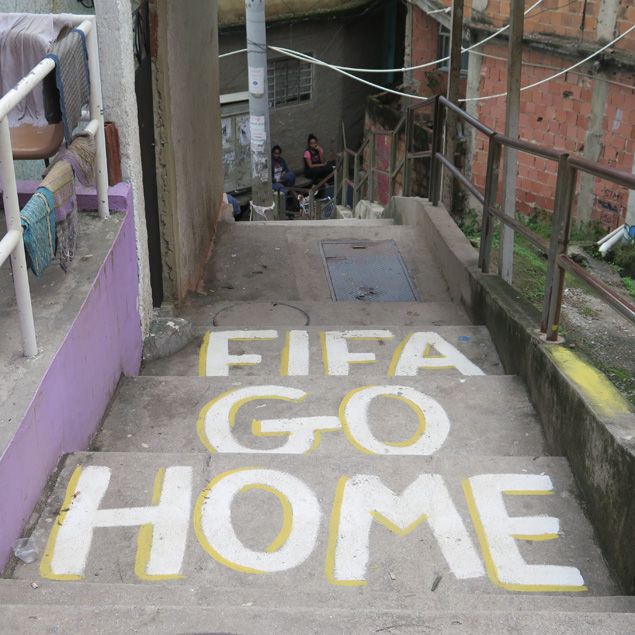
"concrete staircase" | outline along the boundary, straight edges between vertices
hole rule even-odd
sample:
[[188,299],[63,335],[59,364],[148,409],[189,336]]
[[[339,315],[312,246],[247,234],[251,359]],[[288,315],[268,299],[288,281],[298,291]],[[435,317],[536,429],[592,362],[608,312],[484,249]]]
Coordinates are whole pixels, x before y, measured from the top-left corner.
[[[353,225],[239,224],[222,228],[201,294],[194,294],[180,313],[193,322],[196,338],[176,355],[146,364],[143,376],[124,379],[90,451],[67,456],[33,519],[32,537],[39,556],[31,565],[15,561],[11,579],[0,580],[0,613],[4,632],[318,633],[635,633],[635,598],[619,596],[578,500],[567,461],[545,454],[539,422],[519,379],[505,374],[486,328],[470,324],[462,310],[450,302],[442,276],[416,228],[357,222]],[[320,239],[395,239],[422,301],[415,303],[332,303],[319,251]]]

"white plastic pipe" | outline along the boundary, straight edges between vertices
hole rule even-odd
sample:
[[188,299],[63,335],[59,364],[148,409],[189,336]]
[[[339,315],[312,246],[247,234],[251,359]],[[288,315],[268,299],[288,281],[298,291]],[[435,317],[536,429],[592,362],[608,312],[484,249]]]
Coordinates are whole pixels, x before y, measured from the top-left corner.
[[[11,253],[11,260],[16,298],[18,310],[24,355],[28,357],[34,357],[38,352],[32,308],[25,252],[21,239]],[[2,184],[5,215],[8,233],[16,230],[22,237],[22,230],[20,222],[20,211],[12,152],[12,148],[8,121],[5,115],[0,121],[0,177]]]
[[624,225],[621,225],[612,231],[608,234],[601,238],[596,242],[596,245],[599,246],[601,245],[624,229]]
[[22,232],[11,228],[0,241],[0,266],[11,256],[22,237]]
[[107,164],[104,125],[104,119],[97,37],[95,16],[91,16],[77,27],[86,33],[87,39],[88,58],[90,78],[90,111],[91,123],[96,120],[98,122],[97,129],[94,133],[96,144],[96,183],[98,210],[100,218],[104,219],[109,217]]
[[619,233],[617,233],[613,236],[607,240],[599,247],[599,252],[604,258],[608,252],[615,246],[621,242],[626,238],[626,233],[624,230],[624,226],[622,226]]

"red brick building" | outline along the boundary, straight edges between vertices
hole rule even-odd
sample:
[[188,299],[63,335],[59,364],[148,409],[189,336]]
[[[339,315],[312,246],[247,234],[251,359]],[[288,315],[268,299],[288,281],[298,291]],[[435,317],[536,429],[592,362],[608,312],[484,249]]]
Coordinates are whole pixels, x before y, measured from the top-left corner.
[[[635,143],[635,35],[634,31],[588,62],[561,76],[521,94],[520,138],[580,155],[629,173],[634,171]],[[525,16],[521,87],[540,81],[580,61],[635,25],[635,3],[631,0],[544,0]],[[466,109],[491,128],[503,132],[505,127],[505,98],[470,100],[505,92],[507,77],[507,41],[503,34],[465,55],[461,91]],[[584,175],[579,178],[577,194],[577,217],[582,221],[597,220],[609,229],[625,222],[635,224],[635,194],[606,182]],[[448,0],[413,0],[410,5],[410,53],[413,66],[437,59],[446,53],[449,43],[450,14],[439,10],[452,3]],[[520,153],[517,191],[518,211],[528,214],[538,209],[552,210],[557,166],[552,162]],[[466,0],[464,45],[471,45],[508,23],[509,0]],[[447,75],[444,63],[414,71],[411,78],[418,92],[428,95],[446,91]],[[484,136],[469,137],[467,168],[480,189],[485,185],[486,143]],[[525,8],[529,8],[536,0],[525,0]]]

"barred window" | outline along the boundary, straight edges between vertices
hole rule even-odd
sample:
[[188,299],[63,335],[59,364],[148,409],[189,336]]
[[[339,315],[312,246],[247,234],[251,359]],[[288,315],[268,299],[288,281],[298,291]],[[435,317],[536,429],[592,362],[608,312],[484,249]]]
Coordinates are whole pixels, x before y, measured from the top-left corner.
[[312,95],[312,67],[310,63],[294,59],[283,58],[268,61],[268,91],[270,107],[275,108],[287,105],[299,104],[310,100]]
[[[441,59],[450,55],[450,46],[451,34],[449,29],[439,24],[438,49],[438,58]],[[469,60],[469,53],[467,51],[461,55],[461,73],[467,72]],[[449,71],[449,60],[446,60],[438,64],[437,70],[442,71]],[[464,40],[462,44],[463,48],[469,47],[470,43]]]

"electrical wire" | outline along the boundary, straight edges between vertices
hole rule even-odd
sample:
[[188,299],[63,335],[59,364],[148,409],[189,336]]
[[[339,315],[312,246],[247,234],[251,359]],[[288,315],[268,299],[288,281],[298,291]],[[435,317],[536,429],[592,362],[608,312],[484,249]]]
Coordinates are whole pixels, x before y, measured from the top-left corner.
[[[534,88],[563,75],[582,65],[592,59],[623,38],[635,29],[635,23],[620,35],[590,55],[571,66],[541,80],[520,88],[521,92]],[[497,94],[468,98],[459,99],[459,102],[471,102],[488,100],[506,96],[507,92]]]
[[247,52],[248,48],[244,48],[242,49],[225,53],[218,55],[219,59],[231,56],[242,53]]
[[[394,73],[407,72],[424,68],[430,67],[449,60],[449,55],[441,58],[415,66],[387,69],[373,69],[349,67],[336,65],[330,65],[334,68],[345,71],[368,73]],[[509,28],[509,23],[494,32],[482,40],[466,48],[461,49],[461,53],[469,52],[496,37],[505,31]],[[541,4],[544,0],[536,0],[524,13],[525,17],[536,7]],[[235,54],[246,52],[248,49],[242,49],[231,53],[226,53],[218,57],[224,57]],[[305,60],[314,63],[321,61],[316,58],[311,58],[311,60]],[[441,10],[430,12],[427,15],[441,11],[446,11],[446,8]]]
[[[406,72],[434,66],[449,60],[449,55],[441,58],[415,66],[389,69],[374,69],[360,68],[341,66],[336,67],[345,71],[368,73],[391,73]],[[461,48],[461,53],[469,52],[496,37],[508,29],[510,25],[506,24],[483,39],[466,48]],[[537,0],[523,13],[526,17],[536,7],[541,4],[544,0]]]
[[[384,87],[347,72],[341,68],[327,63],[302,53],[281,47],[269,46],[270,49],[293,58],[328,68],[350,78],[385,92],[418,100],[426,101],[431,98],[405,93]],[[635,29],[635,24],[630,26],[627,30],[613,40],[582,60],[564,69],[537,82],[521,87],[521,92],[534,88],[563,75],[589,61],[626,36]],[[506,96],[508,92],[503,92],[497,94],[471,98],[465,98],[459,99],[459,102],[471,102],[488,100]]]

